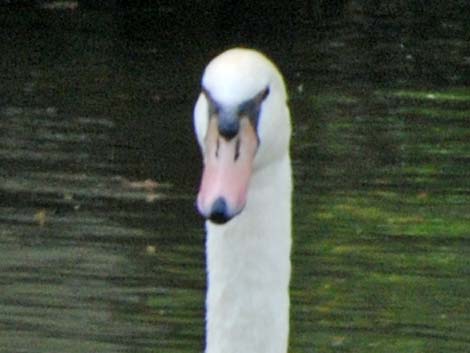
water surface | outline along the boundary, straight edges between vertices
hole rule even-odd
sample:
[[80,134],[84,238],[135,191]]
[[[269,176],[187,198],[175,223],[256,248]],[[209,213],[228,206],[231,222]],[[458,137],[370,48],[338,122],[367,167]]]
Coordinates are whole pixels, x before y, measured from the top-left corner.
[[[192,130],[191,109],[198,93],[200,72],[212,55],[228,45],[209,33],[194,33],[149,35],[124,27],[125,19],[105,12],[53,12],[9,13],[1,39],[0,138],[0,351],[8,352],[202,352],[205,284],[203,224],[193,209],[201,162]],[[291,352],[468,352],[470,345],[469,253],[470,97],[470,53],[466,21],[441,21],[417,40],[418,23],[378,23],[373,29],[360,22],[347,22],[301,31],[287,53],[269,41],[263,49],[274,57],[285,74],[289,87],[294,127],[292,150],[295,182],[294,233],[291,332]]]

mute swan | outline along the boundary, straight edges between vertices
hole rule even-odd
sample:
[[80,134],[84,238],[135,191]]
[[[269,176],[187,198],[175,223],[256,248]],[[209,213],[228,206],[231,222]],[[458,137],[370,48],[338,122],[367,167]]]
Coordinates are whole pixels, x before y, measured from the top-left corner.
[[204,169],[197,201],[198,210],[206,219],[207,240],[206,245],[208,284],[206,303],[206,353],[283,353],[287,352],[289,324],[289,296],[291,233],[291,197],[292,189],[289,147],[291,126],[286,93],[283,79],[274,64],[259,52],[247,49],[235,48],[221,54],[212,60],[206,68],[202,80],[202,90],[194,109],[194,122],[196,134],[204,158]]

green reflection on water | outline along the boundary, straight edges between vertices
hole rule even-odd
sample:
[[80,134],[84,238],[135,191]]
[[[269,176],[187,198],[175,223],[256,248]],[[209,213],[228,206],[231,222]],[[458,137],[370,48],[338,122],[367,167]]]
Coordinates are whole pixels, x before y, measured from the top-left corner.
[[428,91],[406,90],[398,90],[391,92],[381,92],[387,95],[391,94],[392,95],[400,98],[404,98],[420,100],[434,100],[440,102],[453,101],[457,101],[466,102],[470,101],[470,89],[466,88],[452,88],[451,90],[443,91]]
[[[456,352],[464,352],[469,345],[470,308],[469,256],[470,208],[468,179],[470,175],[468,134],[469,127],[461,122],[469,119],[468,89],[450,89],[435,93],[400,90],[360,96],[342,94],[336,102],[333,94],[323,93],[314,98],[313,116],[320,120],[321,128],[313,129],[309,122],[300,122],[298,132],[299,146],[294,146],[294,154],[301,157],[296,171],[294,268],[292,288],[292,352]],[[306,158],[307,154],[320,156],[311,165],[317,164],[316,175]],[[450,119],[457,119],[457,124],[448,123]]]

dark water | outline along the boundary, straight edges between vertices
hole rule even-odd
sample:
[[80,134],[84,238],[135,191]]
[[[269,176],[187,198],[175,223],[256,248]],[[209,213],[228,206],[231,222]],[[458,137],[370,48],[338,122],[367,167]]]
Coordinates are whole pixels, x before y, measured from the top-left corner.
[[[63,12],[45,11],[2,14],[0,110],[0,352],[202,352],[205,283],[203,229],[193,206],[200,170],[200,159],[192,130],[191,113],[202,69],[211,56],[226,47],[209,33],[155,33],[143,28],[130,28],[131,20],[102,12],[81,11]],[[289,86],[295,130],[292,150],[295,174],[291,352],[466,352],[470,351],[470,64],[469,29],[466,20],[440,20],[430,27],[416,22],[347,22],[301,31],[286,53],[273,43],[265,47],[283,69]],[[152,14],[142,13],[142,25]]]

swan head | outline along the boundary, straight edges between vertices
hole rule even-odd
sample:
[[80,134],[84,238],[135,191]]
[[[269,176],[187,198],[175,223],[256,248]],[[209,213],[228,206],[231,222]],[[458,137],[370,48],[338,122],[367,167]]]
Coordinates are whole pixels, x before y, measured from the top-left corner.
[[215,223],[222,224],[227,222],[243,211],[249,194],[250,179],[258,170],[283,157],[288,153],[290,134],[290,119],[286,102],[287,98],[285,87],[281,74],[272,62],[262,54],[254,50],[235,48],[222,53],[211,61],[205,69],[202,80],[202,88],[194,109],[194,124],[197,137],[203,155],[204,169],[197,201],[198,210],[205,218]]

